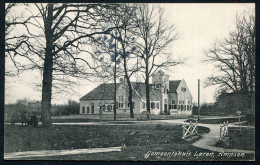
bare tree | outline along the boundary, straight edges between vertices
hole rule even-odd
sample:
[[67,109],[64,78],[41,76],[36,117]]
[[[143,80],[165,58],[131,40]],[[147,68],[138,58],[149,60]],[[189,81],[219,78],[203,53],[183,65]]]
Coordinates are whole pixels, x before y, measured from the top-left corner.
[[246,93],[249,91],[254,91],[255,59],[255,19],[253,14],[245,13],[236,19],[236,30],[229,33],[229,36],[223,39],[224,40],[219,40],[214,44],[213,48],[205,52],[207,58],[205,61],[215,64],[219,74],[210,76],[206,82],[206,86],[219,85],[219,90],[228,92],[230,91],[235,92],[235,76],[238,82],[237,86],[242,93]]
[[142,4],[139,8],[137,22],[139,29],[137,33],[135,34],[139,36],[139,57],[143,60],[143,64],[142,68],[145,74],[144,76],[146,87],[146,104],[147,110],[150,114],[150,94],[149,79],[152,74],[161,68],[166,68],[180,64],[184,63],[184,60],[179,59],[174,61],[171,57],[170,49],[174,41],[178,39],[179,34],[176,33],[175,26],[170,24],[166,21],[165,16],[161,7],[157,5]]
[[[89,39],[94,37],[94,35],[105,33],[111,29],[102,30],[100,27],[96,26],[96,22],[102,19],[99,13],[104,10],[109,9],[110,5],[102,4],[30,4],[28,5],[24,5],[24,8],[16,8],[16,11],[21,10],[25,13],[19,22],[8,36],[6,39],[6,53],[12,60],[18,71],[21,71],[31,69],[40,69],[42,72],[42,99],[41,106],[43,126],[47,127],[52,125],[50,112],[51,108],[52,90],[54,80],[63,80],[64,76],[71,76],[84,78],[93,75],[90,70],[95,70],[100,66],[94,67],[87,59],[87,55],[92,54],[88,50]],[[18,57],[16,56],[23,57],[28,60],[28,63],[20,63],[14,59]],[[21,32],[18,35],[15,31],[15,29]],[[62,79],[58,79],[60,75]]]
[[[136,30],[137,26],[135,20],[137,5],[131,4],[125,4],[121,5],[118,5],[111,11],[110,16],[106,21],[107,22],[102,22],[104,27],[114,27],[114,30],[107,34],[100,37],[98,42],[94,42],[96,47],[98,44],[99,54],[108,54],[111,58],[111,62],[115,63],[114,70],[117,63],[119,67],[122,63],[123,70],[115,73],[115,69],[114,71],[114,75],[124,75],[128,85],[128,99],[130,110],[130,117],[134,119],[133,102],[133,92],[132,85],[130,79],[132,75],[138,71],[138,65],[139,61],[137,60],[135,52],[136,48],[135,44],[136,44],[135,36],[133,31]],[[112,67],[111,63],[107,63],[110,65],[106,65],[106,69]],[[105,63],[104,57],[101,57],[101,63]],[[116,89],[113,91],[116,92]]]
[[[133,103],[133,90],[132,85],[130,79],[132,75],[138,71],[139,71],[138,65],[139,61],[138,60],[136,61],[135,59],[137,59],[134,53],[137,49],[135,45],[136,43],[135,37],[133,32],[137,29],[137,25],[134,19],[137,13],[136,11],[137,7],[136,5],[131,5],[127,4],[129,5],[124,5],[121,12],[123,13],[119,18],[121,25],[116,28],[119,34],[119,38],[118,43],[120,44],[122,51],[122,52],[118,54],[120,55],[123,60],[124,76],[127,82],[128,86],[128,99],[130,110],[130,118],[134,118],[134,113],[133,108],[134,110]],[[134,59],[135,60],[131,65],[132,59]],[[121,28],[118,27],[123,27]]]
[[229,33],[228,37],[217,41],[212,48],[205,52],[207,58],[205,61],[213,64],[216,68],[216,73],[207,79],[204,86],[218,85],[218,93],[229,92],[238,92],[243,95],[252,96],[252,107],[253,105],[255,86],[255,21],[254,12],[245,12],[236,17],[236,29]]

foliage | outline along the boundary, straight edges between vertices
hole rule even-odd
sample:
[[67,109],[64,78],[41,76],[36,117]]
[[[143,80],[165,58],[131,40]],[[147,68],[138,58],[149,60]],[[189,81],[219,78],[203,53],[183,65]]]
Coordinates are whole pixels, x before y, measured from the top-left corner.
[[[212,104],[214,103],[202,103],[200,106],[200,116],[222,116],[229,115],[226,110],[226,108],[219,108],[216,103]],[[193,115],[198,115],[198,107],[197,105],[193,105]]]
[[255,20],[254,11],[249,12],[245,12],[236,18],[236,27],[234,31],[231,31],[227,37],[221,40],[217,40],[211,49],[205,51],[206,59],[205,61],[211,63],[215,65],[216,71],[213,76],[209,76],[204,86],[218,85],[218,93],[228,92],[232,92],[234,93],[238,91],[244,94],[250,95],[254,93],[255,87]]
[[23,98],[25,99],[20,99],[15,102],[17,103],[9,104],[5,105],[5,114],[7,118],[6,120],[10,120],[10,117],[13,116],[17,119],[19,119],[24,112],[26,112],[26,115],[31,116],[32,116],[34,112],[37,116],[40,116],[40,103],[34,105],[36,106],[32,106],[29,104],[28,103],[32,101],[27,100],[29,99]]
[[79,114],[80,106],[81,105],[77,102],[72,100],[68,100],[68,103],[67,104],[59,105],[52,105],[52,110],[51,112],[52,116],[68,115],[73,114]]

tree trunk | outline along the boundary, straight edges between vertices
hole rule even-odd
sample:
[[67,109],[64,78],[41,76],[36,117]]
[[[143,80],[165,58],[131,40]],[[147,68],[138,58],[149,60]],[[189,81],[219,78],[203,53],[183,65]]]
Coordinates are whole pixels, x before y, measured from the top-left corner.
[[42,94],[41,110],[42,124],[45,127],[49,127],[52,125],[51,118],[51,107],[52,87],[52,83],[53,63],[53,56],[52,52],[53,44],[53,34],[51,29],[52,25],[53,18],[53,4],[48,4],[48,14],[47,18],[44,23],[45,28],[46,46],[44,63],[43,74]]
[[[115,46],[115,62],[114,65],[115,63],[114,68],[114,122],[116,119],[116,111],[117,107],[116,96],[117,87],[116,82],[116,71],[117,73],[116,68],[116,58],[117,50],[117,46]],[[115,41],[115,45],[116,45],[116,39]]]
[[129,94],[128,101],[130,105],[130,118],[134,118],[133,104],[132,97],[133,99],[132,92],[133,92],[131,84],[129,77],[130,76],[126,76],[127,81],[129,90]]
[[[127,81],[128,87],[129,92],[128,101],[130,105],[130,118],[134,118],[133,104],[132,97],[133,99],[132,92],[133,92],[131,84],[130,78],[127,72],[126,60],[126,56],[124,56],[124,67],[125,77]],[[123,51],[125,55],[125,51],[123,46]]]
[[149,63],[148,58],[146,58],[146,68],[145,75],[146,73],[145,78],[146,93],[146,102],[147,112],[151,113],[150,112],[150,92],[149,77],[149,73],[148,68],[149,70],[148,65],[149,67],[148,61]]

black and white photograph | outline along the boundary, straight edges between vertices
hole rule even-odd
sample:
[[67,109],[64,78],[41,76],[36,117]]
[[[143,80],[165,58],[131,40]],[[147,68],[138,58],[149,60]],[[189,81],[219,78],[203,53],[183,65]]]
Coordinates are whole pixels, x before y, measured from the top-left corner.
[[5,3],[5,23],[4,104],[4,143],[4,160],[58,160],[81,161],[255,161],[255,48],[255,3]]

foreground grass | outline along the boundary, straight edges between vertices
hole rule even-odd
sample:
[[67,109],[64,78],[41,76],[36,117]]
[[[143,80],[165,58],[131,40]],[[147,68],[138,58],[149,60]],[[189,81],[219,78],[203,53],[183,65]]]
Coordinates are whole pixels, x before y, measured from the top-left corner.
[[[106,147],[114,147],[121,146],[123,142],[128,146],[154,144],[161,145],[161,144],[180,143],[185,143],[187,142],[181,139],[182,133],[182,129],[180,125],[169,125],[153,124],[151,123],[147,124],[143,123],[141,124],[137,124],[125,125],[106,125],[70,126],[54,126],[48,129],[39,127],[40,128],[17,126],[19,125],[6,125],[4,133],[4,147],[5,145],[4,151],[7,152],[30,151],[35,150],[50,150],[75,149],[89,148]],[[203,134],[203,132],[207,132],[210,130],[206,128],[202,128],[200,130]]]
[[[5,134],[4,140],[5,152],[10,152],[38,150],[50,150],[90,148],[121,146],[122,142],[126,144],[127,148],[125,151],[120,152],[98,153],[74,155],[59,156],[43,157],[23,158],[23,160],[133,160],[131,161],[140,160],[179,161],[214,160],[251,160],[255,158],[253,154],[247,154],[242,157],[238,157],[217,156],[219,153],[213,153],[214,156],[198,156],[198,153],[212,153],[209,151],[191,146],[192,145],[181,138],[182,134],[182,129],[180,125],[152,124],[153,123],[145,124],[139,124],[125,125],[111,125],[113,126],[103,125],[75,126],[53,126],[51,129],[27,127],[6,125],[4,134]],[[176,156],[165,156],[151,155],[145,158],[145,154],[150,152],[173,152],[177,153],[181,152],[187,154]],[[209,131],[209,129],[204,127],[199,127],[200,133],[205,133]]]
[[241,134],[239,128],[229,128],[229,134],[228,132],[229,142],[229,146],[227,146],[223,143],[220,142],[216,144],[216,146],[230,149],[234,149],[251,150],[255,150],[255,129],[249,128],[241,128]]

